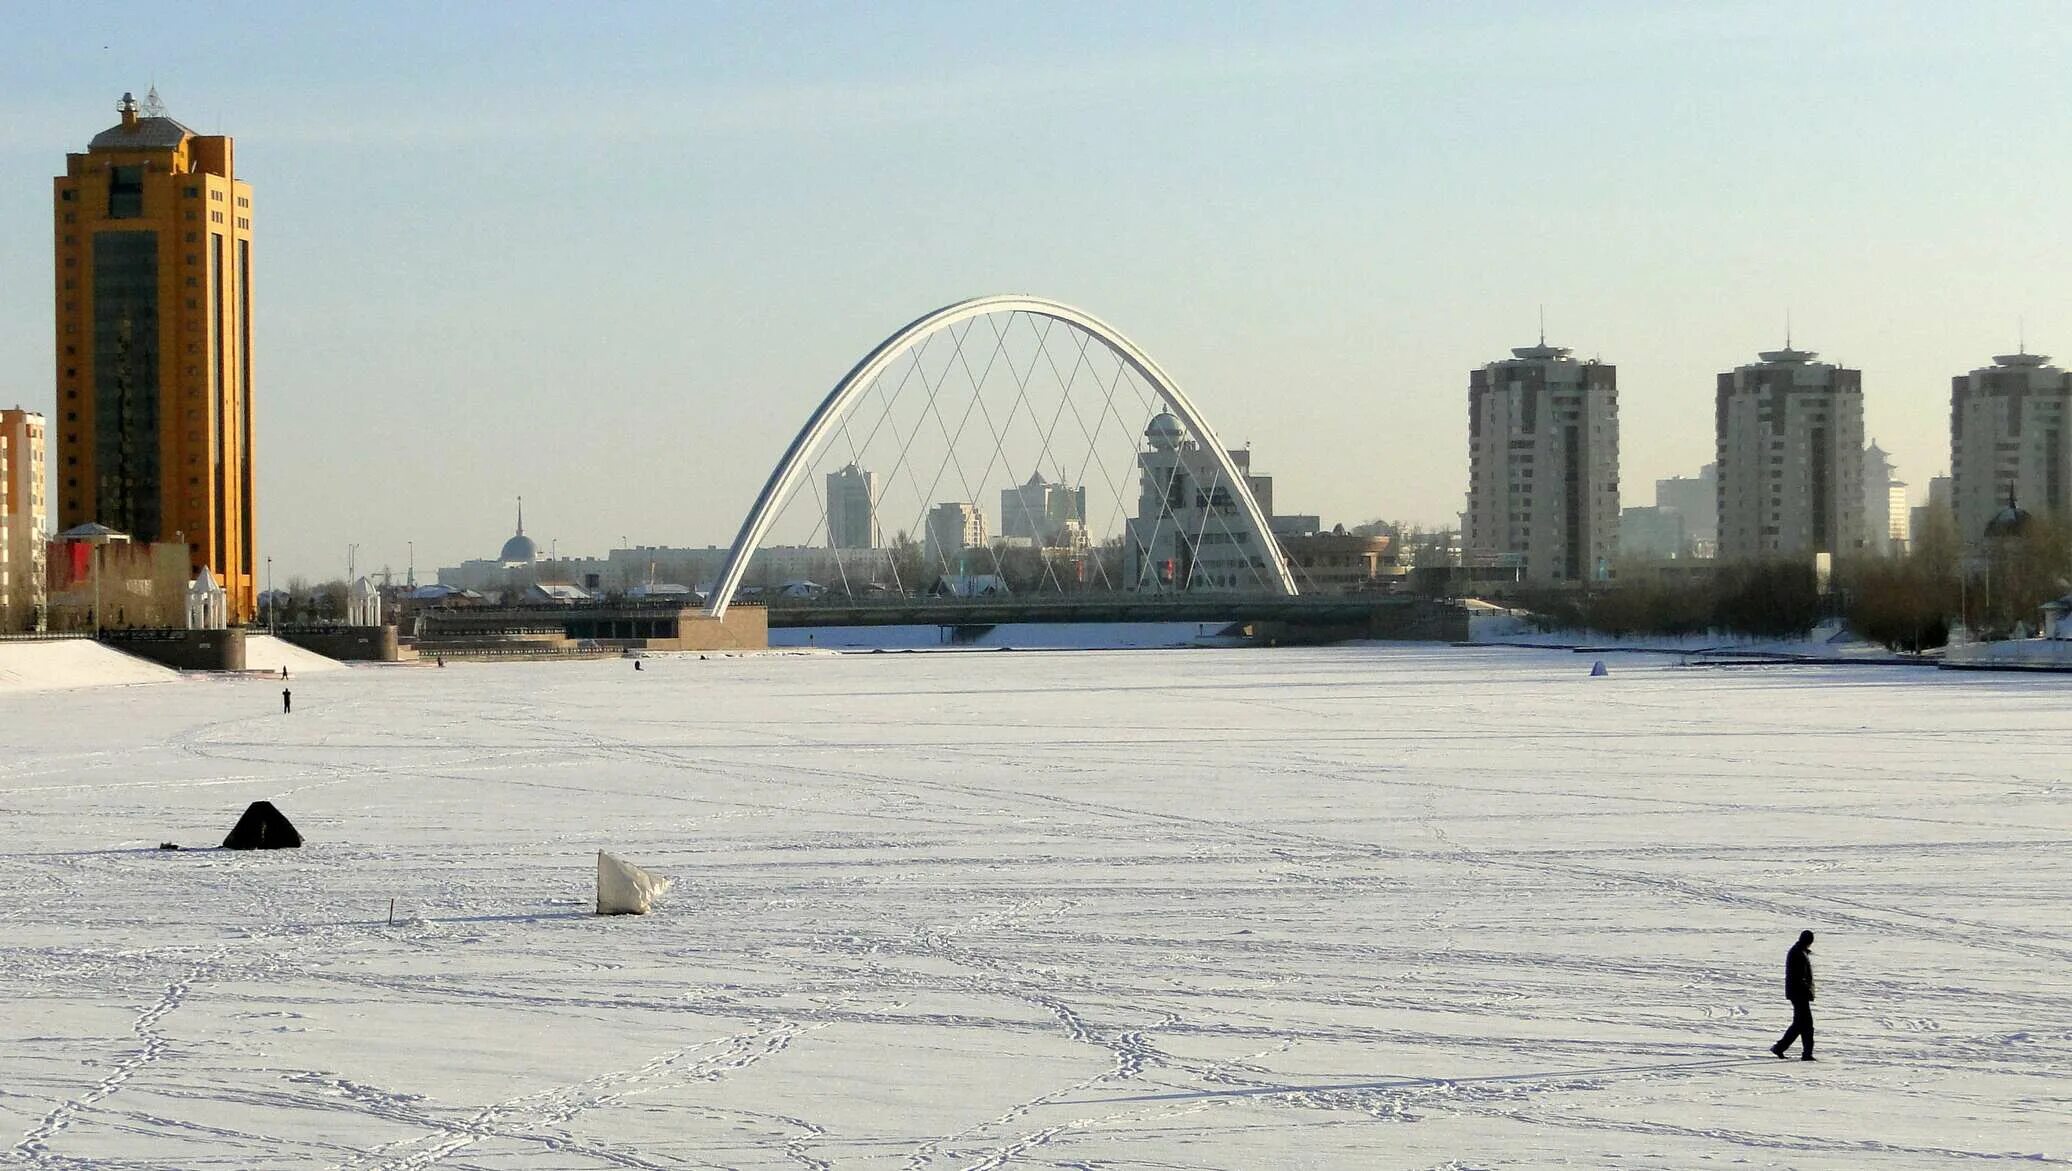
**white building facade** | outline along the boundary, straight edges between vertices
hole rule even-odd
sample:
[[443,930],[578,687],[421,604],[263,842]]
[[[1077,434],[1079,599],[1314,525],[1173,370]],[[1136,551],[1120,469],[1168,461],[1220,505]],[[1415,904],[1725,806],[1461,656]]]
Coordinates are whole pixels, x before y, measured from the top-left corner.
[[1953,378],[1951,412],[1951,480],[1958,538],[1967,545],[1981,540],[1988,521],[2013,498],[2031,513],[2072,516],[2072,425],[2072,374],[2049,364],[2048,355],[2020,354],[1995,356],[1994,365]]
[[1716,389],[1716,436],[1719,489],[1719,556],[1723,559],[1749,559],[1857,552],[1865,547],[1863,464],[1863,406],[1860,371],[1817,361],[1818,353],[1788,348],[1759,354],[1760,361],[1718,375]]
[[1543,583],[1598,580],[1607,576],[1617,549],[1620,511],[1618,405],[1615,367],[1601,362],[1575,360],[1570,349],[1542,344],[1512,349],[1513,357],[1470,372],[1470,480],[1463,539],[1469,565],[1520,569],[1524,580]]
[[1247,528],[1239,493],[1251,492],[1270,515],[1270,478],[1251,476],[1248,450],[1227,451],[1245,482],[1232,483],[1213,454],[1184,437],[1181,426],[1170,414],[1160,413],[1147,426],[1145,448],[1139,452],[1140,496],[1135,516],[1125,522],[1124,587],[1136,591],[1258,591],[1278,576],[1268,559],[1281,556],[1271,533],[1255,535]]

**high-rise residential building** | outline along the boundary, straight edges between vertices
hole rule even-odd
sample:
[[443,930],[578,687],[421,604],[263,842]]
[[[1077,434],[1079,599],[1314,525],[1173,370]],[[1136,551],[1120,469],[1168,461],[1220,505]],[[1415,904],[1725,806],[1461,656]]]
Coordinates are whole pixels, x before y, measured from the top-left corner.
[[1995,356],[1995,364],[1953,378],[1950,428],[1953,499],[1958,538],[1967,545],[1982,540],[1987,522],[2013,497],[2024,510],[2072,518],[2072,409],[2072,375],[2050,364],[2047,355],[2021,353]]
[[10,631],[36,628],[42,620],[45,604],[48,515],[45,494],[45,423],[43,415],[17,407],[0,411],[0,614],[4,614],[4,627]]
[[1873,441],[1862,455],[1863,518],[1865,550],[1880,555],[1896,555],[1905,551],[1908,528],[1908,516],[1905,483],[1897,479],[1890,456]]
[[146,109],[125,93],[118,124],[94,136],[85,152],[68,155],[66,173],[54,180],[58,487],[59,527],[95,522],[126,532],[137,542],[180,542],[187,546],[191,571],[208,567],[225,590],[232,620],[249,619],[256,607],[251,328],[251,187],[235,177],[231,137],[196,134],[147,100]]
[[1619,541],[1619,427],[1615,366],[1594,360],[1577,361],[1566,348],[1540,344],[1512,349],[1513,357],[1471,371],[1469,388],[1470,478],[1465,540],[1469,565],[1519,568],[1525,581],[1594,581],[1607,575]]
[[1715,463],[1707,463],[1693,476],[1678,476],[1657,480],[1655,487],[1655,507],[1674,509],[1683,519],[1685,536],[1694,557],[1711,557],[1716,553],[1718,533],[1718,477]]
[[1086,488],[1045,481],[1039,473],[1033,473],[1027,483],[1000,491],[1001,537],[1027,540],[1038,546],[1066,547],[1083,541],[1086,518]]
[[943,502],[934,506],[927,515],[925,525],[924,555],[926,571],[931,574],[960,575],[980,570],[977,564],[966,565],[969,550],[986,548],[988,538],[985,515],[977,504],[970,502]]
[[1862,396],[1860,371],[1817,361],[1817,353],[1789,348],[1760,353],[1760,361],[1718,375],[1716,394],[1719,556],[1724,559],[1807,556],[1822,552],[1838,555],[1864,548]]
[[826,476],[826,497],[828,546],[839,549],[872,549],[880,545],[880,533],[876,513],[879,498],[877,473],[861,470],[853,462]]

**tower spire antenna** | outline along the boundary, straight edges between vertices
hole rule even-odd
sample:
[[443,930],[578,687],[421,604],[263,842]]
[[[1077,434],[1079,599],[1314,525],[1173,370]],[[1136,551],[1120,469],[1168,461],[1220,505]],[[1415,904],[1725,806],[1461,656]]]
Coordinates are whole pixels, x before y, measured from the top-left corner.
[[2017,322],[2018,344],[2017,354],[2026,356],[2025,324],[2023,316],[2018,315]]
[[1545,314],[1545,307],[1543,302],[1538,306],[1539,338],[1538,344],[1542,347],[1546,345]]
[[522,495],[517,497],[517,520],[516,535],[523,536],[523,500]]
[[155,78],[151,83],[143,100],[141,110],[143,117],[166,117],[166,108],[160,97],[155,85]]
[[1785,349],[1790,351],[1793,347],[1791,311],[1788,306],[1785,310]]

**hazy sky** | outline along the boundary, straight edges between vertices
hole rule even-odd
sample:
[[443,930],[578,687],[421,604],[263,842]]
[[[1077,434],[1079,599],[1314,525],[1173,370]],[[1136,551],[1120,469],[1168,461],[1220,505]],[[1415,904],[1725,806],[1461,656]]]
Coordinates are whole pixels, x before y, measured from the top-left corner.
[[114,118],[118,95],[156,83],[172,115],[201,132],[234,134],[240,174],[253,184],[261,540],[277,574],[340,575],[349,541],[364,568],[401,567],[413,539],[419,570],[496,553],[522,491],[532,534],[570,554],[635,543],[724,544],[788,438],[838,376],[888,332],[926,309],[982,292],[1029,291],[1087,307],[1140,341],[1276,482],[1279,511],[1449,522],[1464,492],[1466,371],[1531,340],[1544,302],[1550,340],[1619,364],[1625,503],[1652,504],[1652,482],[1710,459],[1713,375],[1779,343],[1789,308],[1798,344],[1864,370],[1867,426],[1917,488],[1947,468],[1948,378],[2013,348],[2020,317],[2032,349],[2072,356],[2065,264],[2072,221],[2072,21],[2062,3],[1136,4],[695,5],[691,4],[9,5],[0,63],[0,400],[52,409],[50,176]]

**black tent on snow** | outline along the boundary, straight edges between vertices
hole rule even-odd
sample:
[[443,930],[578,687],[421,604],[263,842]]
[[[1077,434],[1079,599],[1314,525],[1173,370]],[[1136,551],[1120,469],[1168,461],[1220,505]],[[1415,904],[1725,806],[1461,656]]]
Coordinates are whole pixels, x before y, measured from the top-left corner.
[[303,843],[302,837],[289,820],[269,802],[261,800],[251,804],[222,843],[222,848],[239,850],[299,848]]

